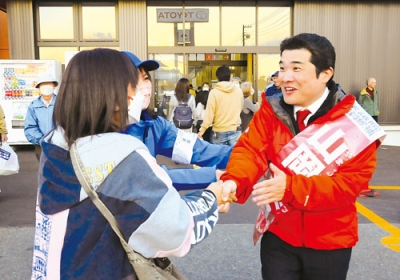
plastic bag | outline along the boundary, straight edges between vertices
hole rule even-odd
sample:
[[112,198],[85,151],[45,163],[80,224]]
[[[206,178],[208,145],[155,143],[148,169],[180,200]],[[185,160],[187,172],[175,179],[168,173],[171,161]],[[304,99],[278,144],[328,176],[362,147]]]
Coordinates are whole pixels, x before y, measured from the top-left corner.
[[15,174],[19,172],[19,166],[18,157],[17,155],[7,142],[3,142],[1,147],[0,150],[0,175],[8,175]]

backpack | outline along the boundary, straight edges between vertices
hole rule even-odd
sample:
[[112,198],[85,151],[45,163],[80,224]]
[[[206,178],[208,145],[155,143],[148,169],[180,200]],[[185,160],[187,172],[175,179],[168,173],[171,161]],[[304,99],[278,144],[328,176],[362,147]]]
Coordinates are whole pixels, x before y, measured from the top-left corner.
[[173,122],[177,128],[184,129],[188,129],[192,127],[194,120],[192,116],[192,111],[188,103],[183,102],[179,102],[178,106],[176,107],[174,111]]

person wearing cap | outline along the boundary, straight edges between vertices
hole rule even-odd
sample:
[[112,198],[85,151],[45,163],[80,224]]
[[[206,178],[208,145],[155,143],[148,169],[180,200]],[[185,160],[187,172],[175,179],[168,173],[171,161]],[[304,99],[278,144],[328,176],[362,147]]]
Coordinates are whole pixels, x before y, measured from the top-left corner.
[[[130,52],[122,51],[139,70],[139,80],[137,88],[144,96],[139,120],[130,124],[123,132],[131,135],[141,140],[147,147],[153,156],[161,155],[172,159],[177,152],[174,148],[178,133],[178,129],[170,122],[164,118],[156,114],[152,108],[149,108],[152,91],[152,84],[149,72],[159,68],[158,62],[151,60],[141,61],[137,56]],[[212,182],[217,180],[222,172],[219,169],[225,168],[231,152],[232,148],[226,145],[214,145],[195,137],[191,144],[192,149],[186,150],[187,156],[190,160],[186,164],[195,164],[203,168],[179,168],[169,169],[164,165],[162,165],[172,180],[174,187],[179,190],[197,189],[206,187]]]
[[279,71],[276,71],[271,75],[273,83],[273,85],[266,90],[266,96],[281,95],[282,95],[281,82],[279,78]]
[[49,73],[45,73],[38,76],[38,82],[36,86],[39,90],[41,95],[38,98],[31,102],[28,108],[24,124],[24,132],[25,136],[29,142],[35,145],[35,155],[39,161],[42,150],[40,144],[41,139],[54,127],[52,119],[54,109],[54,105],[56,100],[56,96],[54,92],[58,84],[57,80]]
[[264,90],[264,93],[266,93],[268,88],[274,85],[273,80],[273,75],[277,72],[275,71],[271,73],[268,76],[266,82],[267,80],[267,84]]

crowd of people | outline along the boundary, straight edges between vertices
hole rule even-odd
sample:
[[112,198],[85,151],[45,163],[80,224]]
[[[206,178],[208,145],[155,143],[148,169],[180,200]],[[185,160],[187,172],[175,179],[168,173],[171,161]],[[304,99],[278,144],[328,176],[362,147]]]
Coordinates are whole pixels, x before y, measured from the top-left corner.
[[[356,197],[373,197],[380,194],[367,186],[376,166],[376,150],[380,143],[378,138],[357,145],[357,152],[340,154],[340,161],[326,161],[322,170],[311,170],[301,164],[287,161],[297,156],[309,139],[326,124],[336,127],[345,122],[343,116],[357,108],[357,101],[378,126],[378,95],[375,78],[369,78],[358,99],[346,93],[334,80],[336,52],[329,40],[316,34],[302,33],[286,39],[280,45],[281,57],[278,70],[271,74],[272,83],[265,88],[261,102],[253,102],[254,87],[251,82],[233,76],[226,64],[216,70],[217,83],[213,87],[206,81],[195,92],[188,78],[179,79],[169,102],[169,116],[162,117],[150,106],[153,90],[150,72],[159,69],[158,61],[139,59],[134,53],[103,48],[78,52],[71,60],[60,82],[48,75],[41,76],[37,85],[42,95],[30,104],[25,122],[25,136],[35,147],[35,152],[40,163],[32,273],[33,279],[136,279],[136,274],[118,238],[80,183],[80,175],[72,159],[77,154],[82,160],[81,167],[99,197],[116,218],[124,239],[137,252],[147,258],[162,258],[187,255],[190,249],[208,236],[216,225],[220,213],[228,213],[232,203],[244,203],[250,198],[260,209],[259,219],[266,222],[255,231],[255,242],[261,237],[260,255],[263,279],[346,279],[352,250],[358,241]],[[157,164],[156,155],[166,156],[179,163],[196,165],[201,168],[171,168]],[[0,106],[0,126],[1,142],[8,141],[4,113]],[[328,153],[316,144],[310,150],[317,149],[320,154]],[[364,129],[346,124],[345,129]],[[337,141],[349,142],[348,135]],[[192,190],[184,195],[179,194],[180,190]],[[53,93],[58,85],[58,94]]]

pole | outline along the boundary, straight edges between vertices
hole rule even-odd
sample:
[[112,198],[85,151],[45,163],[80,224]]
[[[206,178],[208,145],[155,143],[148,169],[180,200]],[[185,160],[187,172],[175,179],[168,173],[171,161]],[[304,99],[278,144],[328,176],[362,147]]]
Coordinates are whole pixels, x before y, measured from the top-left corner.
[[245,46],[245,25],[241,25],[243,26],[242,33],[242,38],[243,46]]

